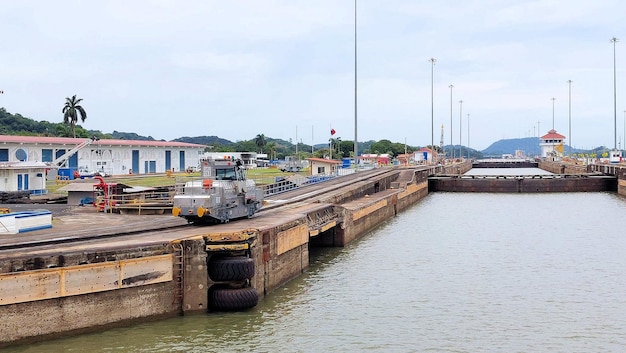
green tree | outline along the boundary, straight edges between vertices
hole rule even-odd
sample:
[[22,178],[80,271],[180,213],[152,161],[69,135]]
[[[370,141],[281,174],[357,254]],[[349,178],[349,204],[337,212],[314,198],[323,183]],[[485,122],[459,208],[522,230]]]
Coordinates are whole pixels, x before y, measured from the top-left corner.
[[258,134],[255,138],[255,143],[258,148],[260,153],[263,153],[263,150],[266,144],[266,140],[264,134]]
[[72,133],[74,138],[76,137],[75,127],[80,115],[80,118],[83,123],[86,120],[87,116],[86,112],[80,104],[83,99],[77,99],[75,95],[70,98],[66,96],[66,101],[62,111],[64,115],[64,123],[71,126]]
[[378,154],[383,154],[388,153],[393,154],[393,150],[392,147],[393,143],[390,140],[384,139],[374,143],[370,146],[370,149],[371,153]]
[[274,142],[270,142],[266,144],[267,150],[268,148],[269,155],[269,159],[272,160],[274,155],[274,160],[275,158],[276,143]]

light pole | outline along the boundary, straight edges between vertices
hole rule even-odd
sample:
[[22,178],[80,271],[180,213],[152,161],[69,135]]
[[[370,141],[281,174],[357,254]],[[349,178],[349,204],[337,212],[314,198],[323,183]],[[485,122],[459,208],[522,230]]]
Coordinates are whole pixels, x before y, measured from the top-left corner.
[[452,157],[454,160],[454,156],[453,137],[453,128],[452,124],[453,120],[453,100],[452,91],[454,87],[455,86],[451,84],[449,85],[450,91],[450,115],[451,113],[450,134],[451,138],[450,139],[450,148],[452,152]]
[[459,101],[460,105],[459,126],[459,158],[462,158],[462,105],[463,101],[461,100]]
[[431,58],[429,61],[431,62],[431,147],[433,150],[433,158],[434,156],[434,149],[435,151],[434,144],[434,67],[436,60],[435,58]]
[[[625,154],[626,152],[626,109],[624,112],[624,142],[623,147]],[[623,155],[624,157],[624,154]]]
[[554,119],[555,113],[554,115],[555,109],[554,110],[555,106],[555,102],[556,98],[552,97],[554,98],[551,98],[552,102],[552,130],[554,130]]
[[569,155],[571,158],[572,152],[572,145],[571,124],[571,86],[572,80],[568,80],[568,108],[568,124],[569,130],[568,128],[569,140]]
[[354,3],[354,157],[355,169],[358,169],[358,150],[357,127],[357,0],[355,0]]
[[614,81],[613,79],[614,87],[614,150],[617,150],[617,146],[616,121],[616,60],[615,47],[615,43],[619,41],[620,40],[615,37],[614,37],[610,40],[613,44],[614,54]]
[[468,160],[470,160],[470,115],[468,112],[467,117],[467,128],[468,138],[467,136],[468,143],[467,150]]

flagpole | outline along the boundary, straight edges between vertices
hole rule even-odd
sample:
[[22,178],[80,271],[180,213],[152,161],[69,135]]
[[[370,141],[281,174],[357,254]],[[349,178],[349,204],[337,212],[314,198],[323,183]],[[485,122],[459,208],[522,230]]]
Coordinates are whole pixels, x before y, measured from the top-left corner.
[[298,129],[296,124],[296,144],[295,149],[297,160],[299,160],[298,151]]
[[332,125],[330,125],[331,138],[330,136],[329,140],[329,159],[332,160]]
[[354,156],[355,168],[358,169],[358,150],[357,127],[357,0],[355,0],[354,3]]
[[[312,124],[312,139],[311,150],[311,154],[313,155],[314,151],[314,127]],[[312,157],[314,156],[312,156],[310,156]]]

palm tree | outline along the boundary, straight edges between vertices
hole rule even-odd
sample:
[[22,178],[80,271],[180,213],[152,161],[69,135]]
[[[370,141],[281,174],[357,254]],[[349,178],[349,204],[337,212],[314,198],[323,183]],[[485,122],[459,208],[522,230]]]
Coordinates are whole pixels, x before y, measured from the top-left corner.
[[269,159],[271,160],[276,148],[276,143],[274,142],[270,142],[266,144],[266,146],[269,152]]
[[82,122],[86,121],[87,115],[84,109],[80,104],[83,99],[77,99],[75,95],[70,98],[66,96],[66,101],[62,111],[64,115],[64,124],[70,124],[74,139],[76,137],[75,128],[79,115]]
[[255,142],[257,146],[260,150],[260,153],[263,153],[263,148],[265,147],[266,143],[265,137],[264,134],[258,134],[255,139]]

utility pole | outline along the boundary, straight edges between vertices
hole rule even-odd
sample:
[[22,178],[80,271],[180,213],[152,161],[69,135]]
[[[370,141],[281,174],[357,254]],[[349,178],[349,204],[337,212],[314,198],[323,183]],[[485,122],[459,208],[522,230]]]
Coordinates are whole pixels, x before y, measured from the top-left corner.
[[552,130],[554,130],[555,126],[554,122],[555,114],[555,102],[556,98],[552,97],[554,98],[551,98],[552,102]]
[[459,126],[459,158],[462,158],[462,106],[463,100],[461,100],[459,101],[460,105]]
[[358,149],[357,126],[357,0],[355,0],[354,3],[354,157],[355,169],[358,169]]
[[431,62],[431,147],[433,150],[433,158],[434,156],[434,149],[435,151],[434,142],[434,67],[436,60],[435,58],[432,58],[428,61]]
[[468,161],[470,158],[470,115],[468,112],[467,116],[467,120],[468,138],[468,144],[467,149]]
[[569,132],[568,130],[569,138],[569,155],[571,158],[572,152],[572,146],[571,125],[571,86],[572,80],[568,80],[568,108],[568,120]]
[[619,41],[620,40],[614,37],[610,40],[613,44],[614,54],[613,62],[614,60],[614,81],[613,79],[614,87],[614,150],[617,150],[617,135],[616,130],[617,132],[616,115],[616,60],[615,47],[615,43]]
[[453,134],[453,99],[452,90],[455,86],[451,84],[449,85],[450,91],[450,117],[451,115],[450,122],[451,120],[450,127],[450,149],[452,153],[451,154],[451,155],[454,160]]

